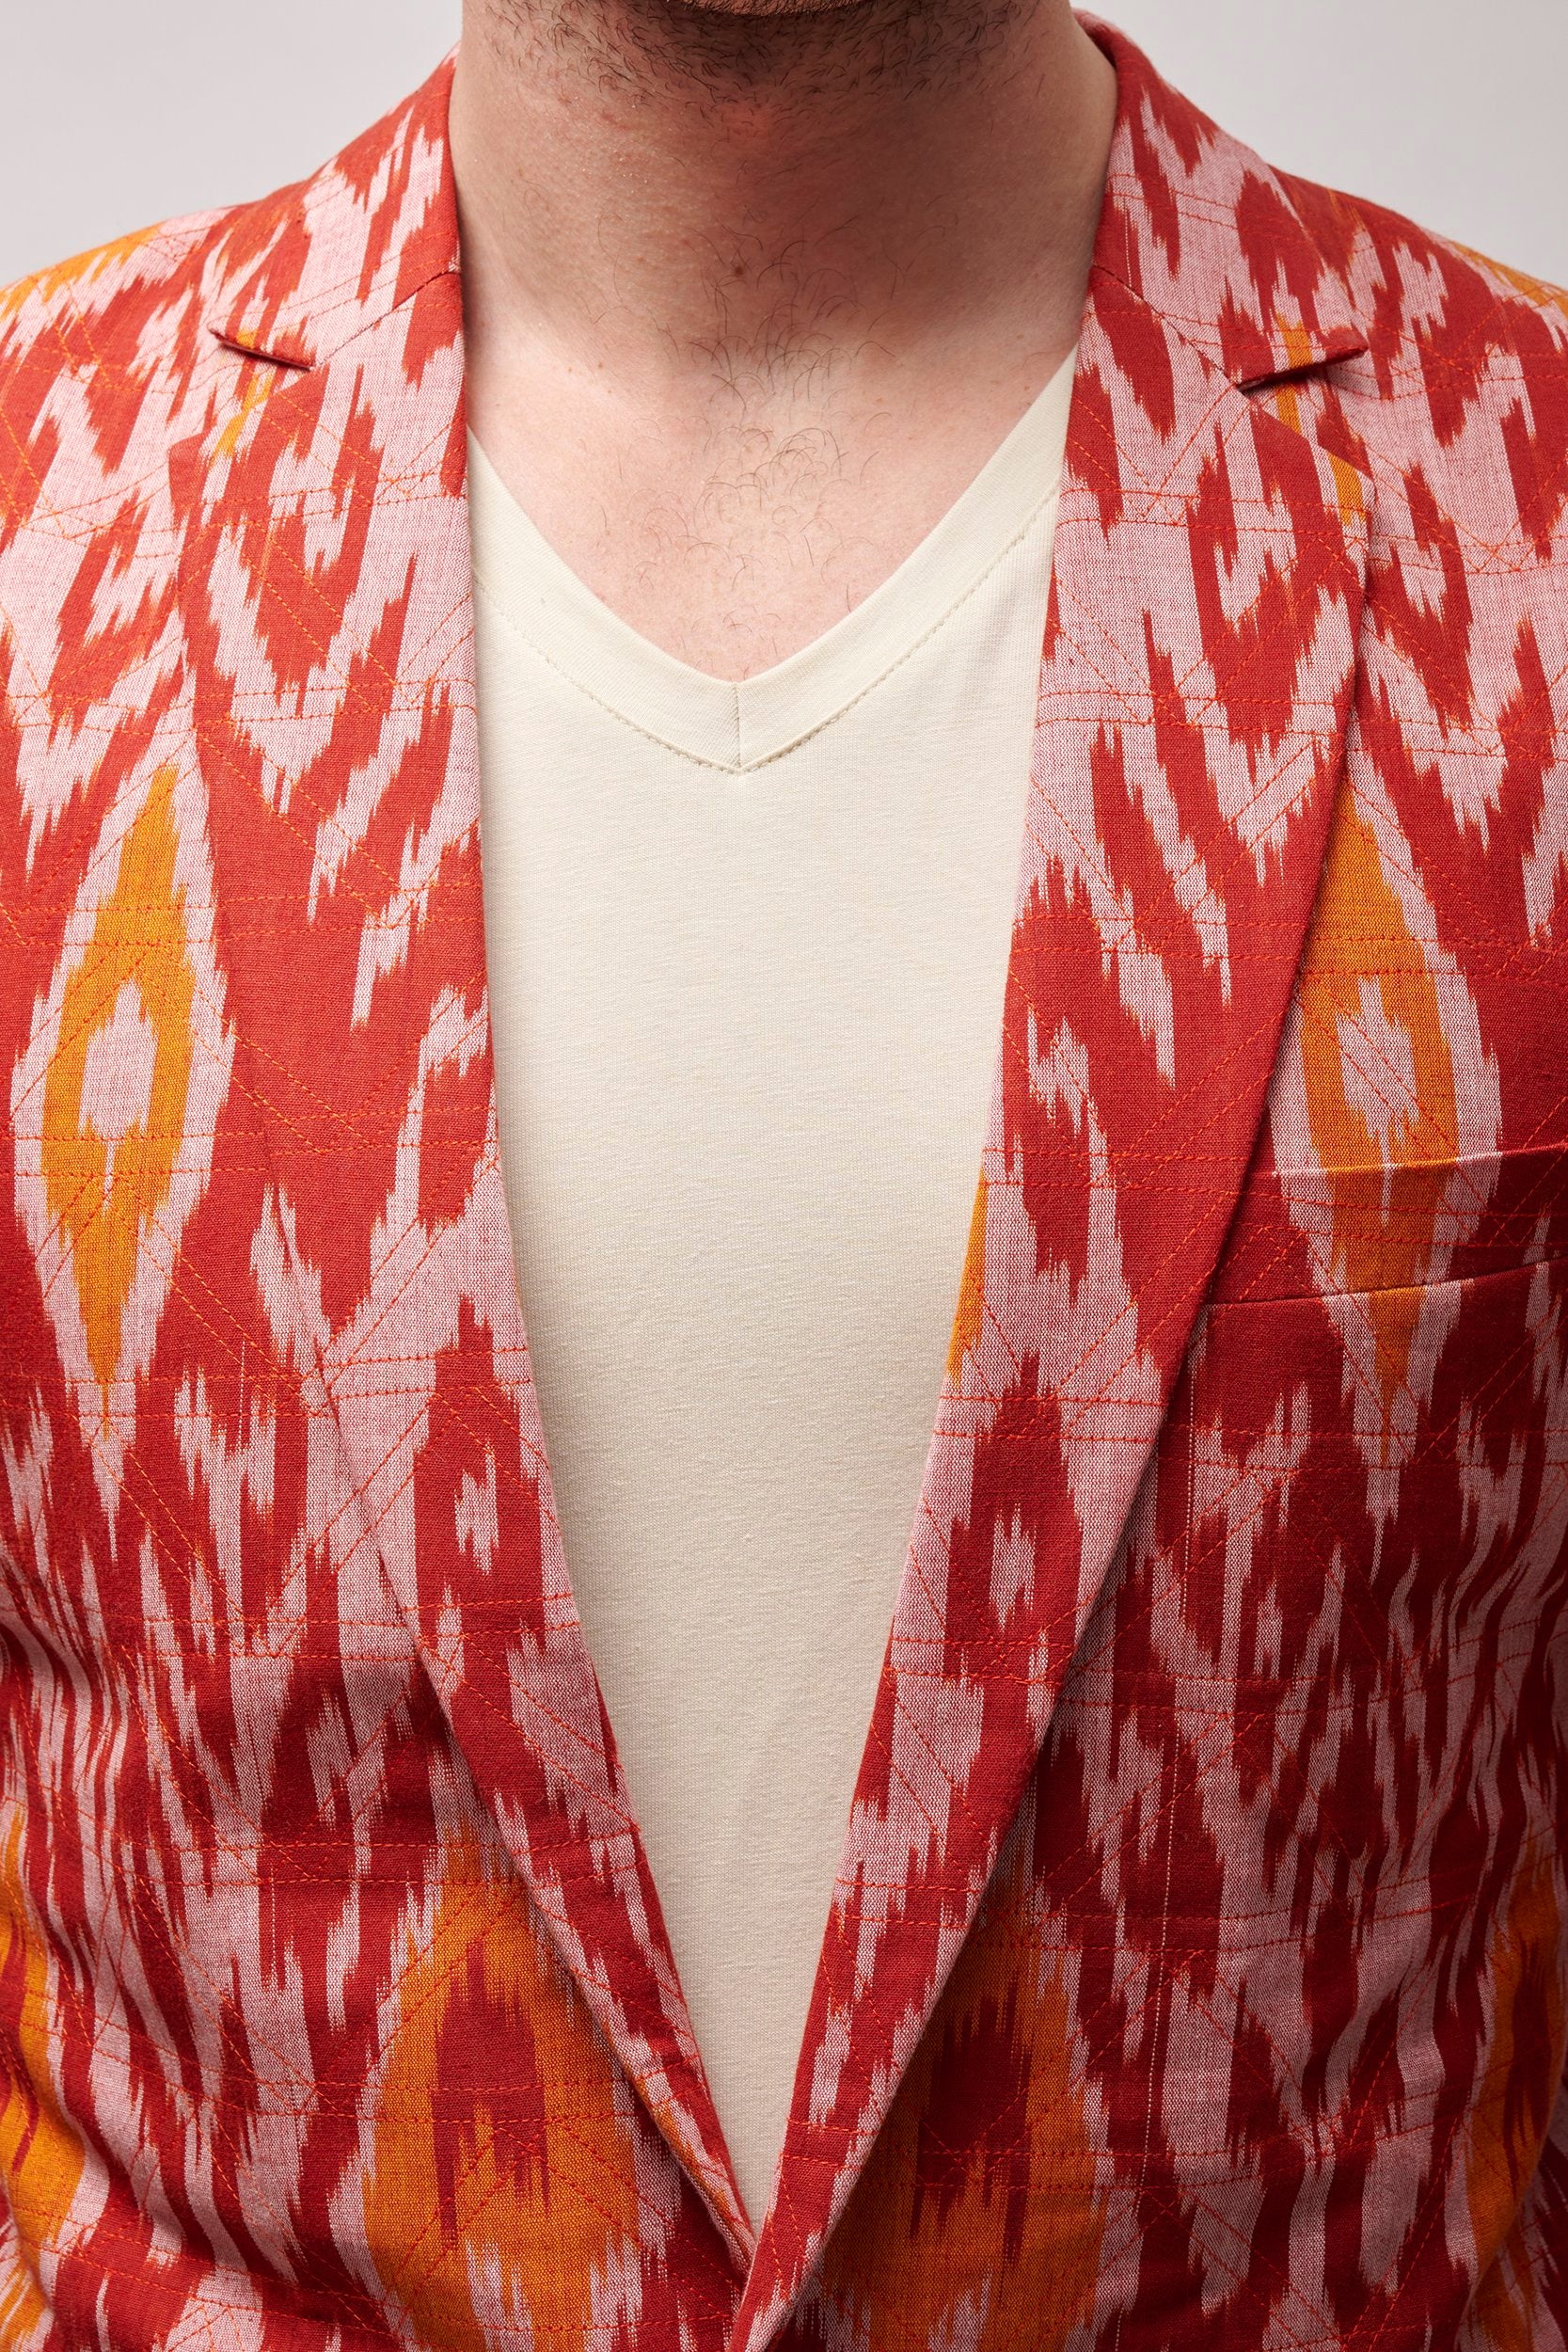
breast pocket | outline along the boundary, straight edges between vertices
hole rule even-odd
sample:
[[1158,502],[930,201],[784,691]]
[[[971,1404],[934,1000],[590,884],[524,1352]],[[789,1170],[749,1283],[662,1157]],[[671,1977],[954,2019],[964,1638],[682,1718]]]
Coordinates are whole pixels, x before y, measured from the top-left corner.
[[1483,1488],[1542,1450],[1562,1418],[1554,1402],[1561,1344],[1559,1288],[1568,1251],[1568,1145],[1552,1144],[1523,1151],[1386,1166],[1282,1168],[1262,1158],[1248,1180],[1212,1283],[1201,1353],[1202,1376],[1214,1410],[1227,1424],[1268,1415],[1342,1450],[1338,1485],[1362,1489],[1379,1519],[1396,1507],[1418,1465],[1424,1492],[1466,1483],[1472,1511]]
[[1350,1167],[1284,1168],[1262,1157],[1249,1177],[1210,1295],[1215,1303],[1256,1303],[1287,1296],[1404,1290],[1508,1270],[1568,1254],[1568,1141],[1468,1157]]
[[1254,1670],[1319,1692],[1338,1686],[1366,1745],[1354,1810],[1363,1820],[1405,1759],[1423,1755],[1419,1776],[1464,1764],[1446,1745],[1516,1717],[1527,1688],[1540,1736],[1557,1710],[1550,1668],[1562,1625],[1568,1527],[1568,1149],[1553,1147],[1396,1169],[1258,1170],[1245,1192],[1193,1346],[1188,1570],[1198,1581],[1217,1579],[1252,1629],[1244,1644]]

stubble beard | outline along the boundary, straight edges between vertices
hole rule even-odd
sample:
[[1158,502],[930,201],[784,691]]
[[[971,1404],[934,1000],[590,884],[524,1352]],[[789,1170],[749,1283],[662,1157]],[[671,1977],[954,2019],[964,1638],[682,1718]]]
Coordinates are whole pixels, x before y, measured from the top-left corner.
[[985,68],[1011,26],[1039,5],[1039,0],[479,0],[492,37],[514,48],[543,56],[606,90],[630,87],[646,93],[655,85],[717,103],[761,93],[804,104],[862,97],[891,82],[912,90],[955,86]]

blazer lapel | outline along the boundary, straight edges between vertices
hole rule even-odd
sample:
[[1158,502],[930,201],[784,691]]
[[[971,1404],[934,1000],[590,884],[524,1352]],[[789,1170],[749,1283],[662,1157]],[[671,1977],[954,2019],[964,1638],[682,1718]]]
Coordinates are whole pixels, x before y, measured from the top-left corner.
[[747,2278],[736,2352],[772,2337],[843,2206],[964,1936],[1118,1544],[1251,1152],[1321,861],[1354,662],[1365,544],[1364,483],[1238,389],[1358,349],[1356,329],[1270,175],[1161,86],[1130,43],[1093,24],[1119,69],[1121,109],[1080,348],[993,1105],[944,1381],[801,2055],[793,2114],[759,2243],[730,2169],[567,1578],[528,1354],[499,1171],[484,977],[455,210],[445,142],[450,58],[414,98],[300,189],[240,215],[212,259],[208,322],[224,351],[210,417],[172,455],[192,744],[211,802],[218,930],[270,1192],[248,1271],[309,1411],[314,1538],[301,1591],[327,1573],[341,1627],[387,1640],[385,1593],[416,1639],[460,1752],[587,2003]]
[[522,1320],[499,1168],[485,987],[455,210],[444,139],[450,59],[415,98],[300,191],[242,215],[213,262],[207,314],[222,373],[208,424],[172,453],[194,754],[210,797],[218,929],[241,1043],[235,1083],[249,1089],[270,1187],[249,1269],[309,1421],[312,1554],[299,1561],[300,1609],[323,1577],[337,1626],[358,1642],[388,1641],[387,1593],[413,1631],[459,1749],[580,1992],[737,2262],[753,2244],[712,2105],[567,1578]]
[[[763,2352],[824,2249],[967,1933],[1130,1515],[1253,1150],[1319,876],[1354,674],[1366,562],[1368,484],[1242,389],[1365,347],[1267,171],[1164,87],[1130,43],[1094,24],[1119,69],[1120,113],[1078,356],[992,1107],[944,1382],[819,1964],[781,2165],[734,2337],[736,2352]],[[1256,247],[1238,230],[1250,202],[1270,230]]]

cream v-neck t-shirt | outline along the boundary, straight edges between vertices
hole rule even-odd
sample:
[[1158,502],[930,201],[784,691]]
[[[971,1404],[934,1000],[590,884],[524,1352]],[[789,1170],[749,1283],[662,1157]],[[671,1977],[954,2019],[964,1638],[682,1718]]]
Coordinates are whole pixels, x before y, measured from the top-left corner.
[[524,1315],[566,1561],[720,2118],[753,2222],[768,2203],[843,1840],[941,1394],[996,1070],[1072,367],[1069,357],[934,530],[872,595],[801,652],[737,684],[696,671],[642,638],[584,586],[517,504],[468,437],[481,752],[483,873],[500,1145]]

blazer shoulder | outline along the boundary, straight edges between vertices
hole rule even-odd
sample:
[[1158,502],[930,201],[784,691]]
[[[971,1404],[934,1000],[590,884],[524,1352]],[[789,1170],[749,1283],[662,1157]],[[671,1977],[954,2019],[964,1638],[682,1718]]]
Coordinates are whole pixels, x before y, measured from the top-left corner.
[[[1367,339],[1366,354],[1337,371],[1339,417],[1374,478],[1413,489],[1418,502],[1491,532],[1491,555],[1520,537],[1568,564],[1568,535],[1561,529],[1568,494],[1568,290],[1485,254],[1368,199],[1278,175],[1323,264],[1339,278]],[[1339,453],[1359,461],[1348,440]]]
[[1443,234],[1371,199],[1279,172],[1277,178],[1324,261],[1340,274],[1378,353],[1441,339],[1458,362],[1494,351],[1520,350],[1568,366],[1568,290]]
[[83,340],[89,328],[110,337],[134,322],[138,327],[158,303],[199,278],[199,264],[216,233],[242,208],[235,206],[173,216],[135,229],[80,252],[48,263],[0,289],[0,364],[11,366],[29,350],[45,343],[61,366],[76,368],[102,355],[101,347]]
[[150,225],[32,273],[0,291],[0,542],[47,516],[55,522],[84,498],[102,499],[146,467],[152,453],[183,427],[193,390],[212,369],[212,339],[202,325],[202,290],[208,257],[228,223],[242,208],[231,207],[177,216]]

